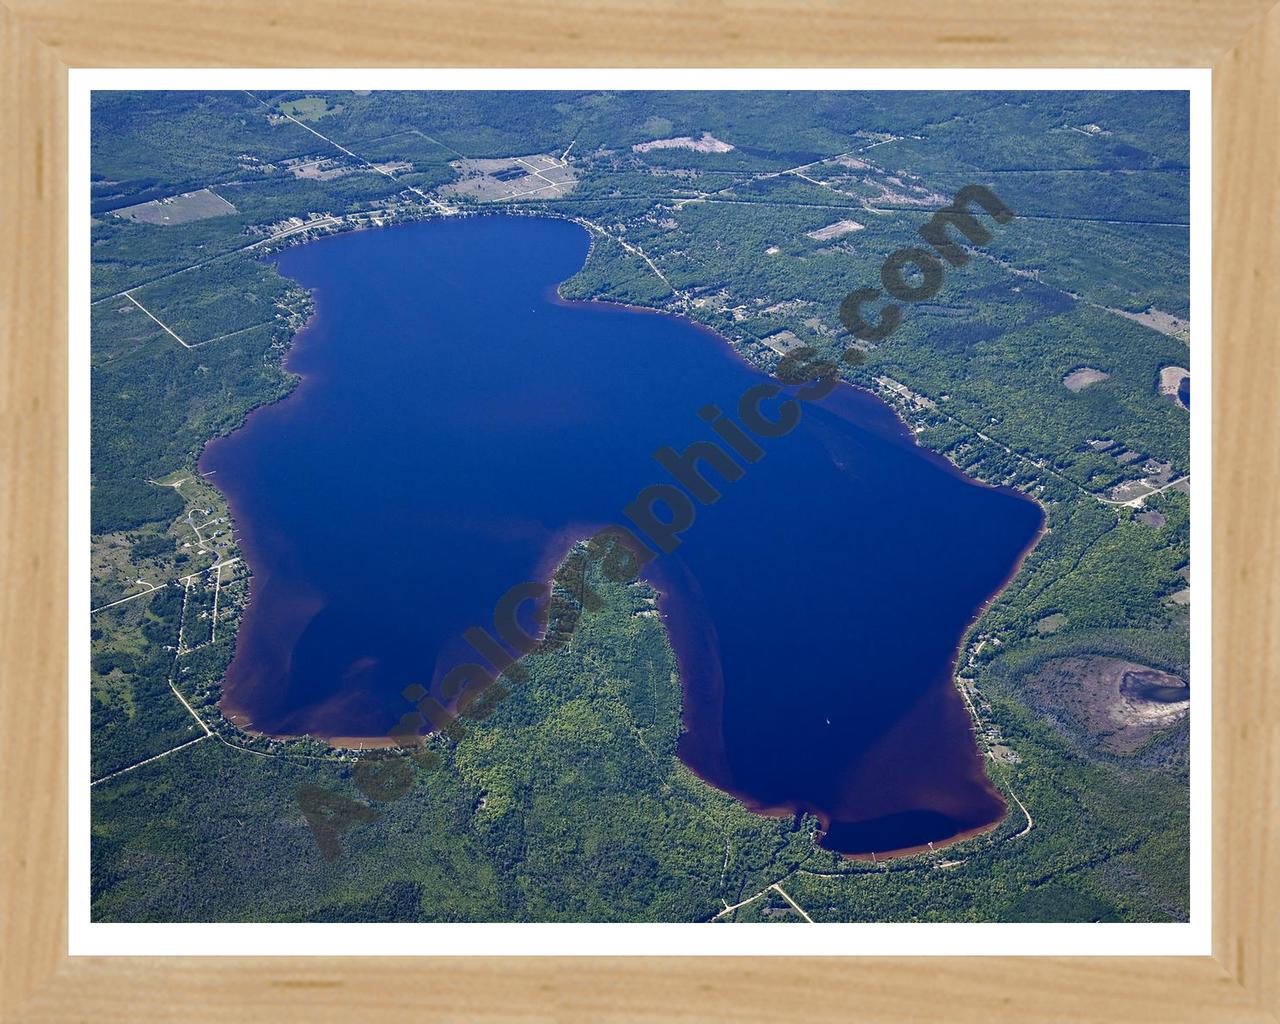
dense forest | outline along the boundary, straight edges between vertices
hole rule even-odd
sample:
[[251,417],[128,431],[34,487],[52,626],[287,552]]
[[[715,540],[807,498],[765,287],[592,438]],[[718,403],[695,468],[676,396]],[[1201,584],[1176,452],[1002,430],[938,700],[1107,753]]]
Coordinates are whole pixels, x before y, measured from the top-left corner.
[[[93,908],[96,920],[800,920],[775,883],[817,920],[1184,920],[1188,914],[1187,719],[1118,754],[1036,701],[1047,673],[1065,664],[1122,662],[1188,679],[1190,448],[1187,410],[1160,390],[1163,369],[1188,366],[1188,107],[1176,93],[95,93],[92,122],[92,525]],[[936,852],[875,863],[839,859],[816,845],[816,822],[757,816],[694,777],[675,757],[682,694],[669,643],[642,587],[596,582],[605,599],[562,649],[526,659],[527,674],[461,736],[428,740],[433,756],[398,800],[373,800],[355,783],[363,758],[409,758],[247,735],[221,716],[217,704],[253,568],[241,562],[224,501],[195,468],[202,447],[293,387],[281,359],[311,310],[311,296],[276,271],[270,252],[331,232],[495,210],[572,218],[592,235],[591,256],[561,294],[639,304],[695,318],[765,369],[777,367],[780,336],[834,358],[856,343],[866,358],[844,364],[846,378],[890,401],[924,444],[980,480],[1025,491],[1045,507],[1048,528],[1018,574],[966,636],[959,668],[992,777],[1012,810],[996,830]],[[1016,215],[953,268],[928,302],[904,303],[902,326],[879,342],[854,342],[838,313],[850,289],[880,286],[883,262],[967,184],[989,187]],[[497,200],[458,186],[483,174],[468,163],[540,154],[573,171],[572,188],[529,187]],[[295,795],[313,784],[368,807],[338,859],[321,856]]]

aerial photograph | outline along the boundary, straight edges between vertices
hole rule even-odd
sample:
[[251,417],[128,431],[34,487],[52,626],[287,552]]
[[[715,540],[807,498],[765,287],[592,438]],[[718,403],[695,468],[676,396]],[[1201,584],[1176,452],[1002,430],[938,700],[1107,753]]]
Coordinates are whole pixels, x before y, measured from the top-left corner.
[[617,922],[621,923],[1186,922],[1190,917],[1190,120],[1188,91],[322,91],[93,91],[89,238],[89,609],[89,658],[71,668],[90,726],[90,869],[92,922]]

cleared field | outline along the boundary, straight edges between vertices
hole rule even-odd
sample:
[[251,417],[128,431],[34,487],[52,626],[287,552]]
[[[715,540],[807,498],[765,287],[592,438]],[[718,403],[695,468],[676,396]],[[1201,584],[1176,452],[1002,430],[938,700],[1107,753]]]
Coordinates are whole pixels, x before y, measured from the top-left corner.
[[1083,367],[1073,371],[1063,379],[1064,386],[1070,391],[1077,393],[1092,384],[1108,380],[1111,374],[1089,367]]
[[803,343],[795,333],[789,330],[782,330],[763,339],[765,345],[780,355],[784,355],[797,348],[802,347]]
[[[367,166],[341,157],[336,158],[317,156],[284,160],[282,166],[296,178],[307,180],[328,181],[351,174],[370,171]],[[399,174],[413,170],[413,163],[406,161],[392,161],[382,164],[374,164],[374,169],[387,174]]]
[[279,108],[287,115],[302,121],[313,121],[339,112],[344,109],[343,105],[331,103],[328,98],[317,96],[309,96],[284,103]]
[[452,161],[450,165],[460,179],[443,189],[454,195],[482,202],[491,202],[529,196],[545,199],[558,197],[572,189],[576,183],[576,172],[567,162],[545,154],[536,154],[531,156],[485,159],[465,159]]
[[1190,376],[1189,372],[1186,368],[1178,366],[1167,366],[1160,369],[1159,387],[1160,393],[1181,408],[1186,408],[1180,394],[1181,383]]
[[236,207],[208,188],[197,191],[135,205],[113,211],[114,215],[135,222],[167,226],[236,213]]
[[655,140],[631,146],[633,151],[642,153],[654,150],[669,149],[688,149],[696,152],[707,153],[723,153],[732,151],[735,147],[731,144],[716,138],[708,132],[703,132],[702,136],[696,139],[688,136]]
[[825,241],[864,229],[864,225],[852,220],[844,219],[815,230],[806,232],[807,237],[819,241]]
[[1126,318],[1142,324],[1168,336],[1180,338],[1185,341],[1189,340],[1190,323],[1187,319],[1178,317],[1154,308],[1149,308],[1143,313],[1134,313],[1120,309],[1111,309],[1110,311]]

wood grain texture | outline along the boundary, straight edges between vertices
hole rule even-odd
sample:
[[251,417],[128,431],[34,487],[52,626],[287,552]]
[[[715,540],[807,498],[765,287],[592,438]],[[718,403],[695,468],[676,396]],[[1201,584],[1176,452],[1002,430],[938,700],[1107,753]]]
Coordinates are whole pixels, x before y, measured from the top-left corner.
[[[725,2],[693,6],[664,0],[625,6],[573,0],[531,5],[386,0],[359,6],[327,0],[308,3],[20,0],[0,9],[0,71],[4,84],[0,369],[0,774],[0,1008],[6,1021],[358,1020],[404,1018],[477,1022],[773,1021],[802,1015],[810,1021],[1274,1021],[1280,1018],[1280,893],[1276,876],[1280,813],[1280,538],[1275,511],[1280,464],[1280,293],[1270,280],[1280,262],[1280,13],[1266,0],[1019,3]],[[1214,470],[1215,957],[1177,960],[647,959],[643,960],[71,959],[66,958],[66,129],[67,66],[1215,66]]]
[[1280,1005],[1280,969],[1277,965],[1277,924],[1280,920],[1280,612],[1280,519],[1276,511],[1280,470],[1280,294],[1273,281],[1280,262],[1280,8],[1276,7],[1215,65],[1214,92],[1214,661],[1215,954],[1228,971],[1276,1013]]
[[67,441],[66,160],[65,68],[60,58],[0,7],[0,81],[4,81],[0,134],[5,148],[0,209],[4,252],[0,262],[0,553],[0,807],[0,1008],[6,1015],[24,994],[38,987],[66,949],[66,720]]
[[7,0],[24,24],[71,66],[612,66],[628,67],[663,66],[1211,66],[1272,4],[1272,0],[1180,0],[1039,2],[900,0],[891,4],[862,0],[710,0],[700,3],[660,0],[633,3],[569,0],[525,4],[445,0],[380,0],[368,5],[335,0],[239,0],[179,2],[165,0]]

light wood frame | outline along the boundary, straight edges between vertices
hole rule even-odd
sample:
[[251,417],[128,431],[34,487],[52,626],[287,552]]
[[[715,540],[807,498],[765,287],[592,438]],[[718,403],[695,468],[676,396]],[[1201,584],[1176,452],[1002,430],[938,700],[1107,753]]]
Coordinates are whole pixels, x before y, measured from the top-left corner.
[[[1271,277],[1280,266],[1280,9],[1267,0],[1061,0],[1055,3],[834,0],[639,4],[554,0],[544,5],[436,0],[226,2],[198,7],[172,0],[9,0],[0,9],[4,165],[0,319],[0,773],[0,1010],[5,1021],[270,1020],[346,1021],[401,1017],[470,1021],[773,1020],[1030,1021],[1280,1021],[1280,692],[1280,488],[1280,289]],[[1213,66],[1215,575],[1214,579],[1213,956],[1200,958],[868,959],[583,959],[69,958],[67,954],[66,680],[67,518],[67,70],[95,66],[524,66]]]

